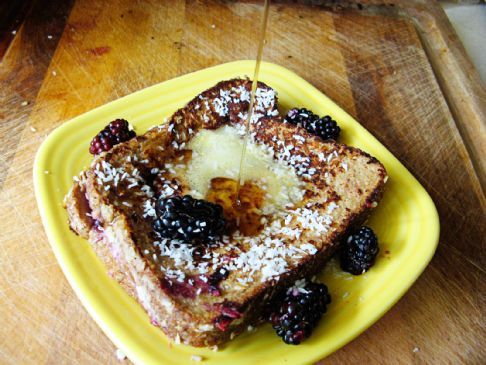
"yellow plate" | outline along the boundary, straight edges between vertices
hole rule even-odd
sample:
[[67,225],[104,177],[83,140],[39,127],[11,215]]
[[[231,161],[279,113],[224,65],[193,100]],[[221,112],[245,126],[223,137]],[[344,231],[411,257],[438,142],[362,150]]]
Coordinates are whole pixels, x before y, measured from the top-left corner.
[[205,364],[294,364],[315,362],[349,342],[381,317],[406,291],[423,271],[435,252],[439,234],[438,214],[432,200],[422,186],[388,150],[354,119],[313,86],[289,70],[271,63],[263,63],[261,67],[261,80],[277,90],[282,112],[294,106],[306,107],[321,115],[330,114],[342,128],[341,142],[358,147],[376,157],[385,165],[390,177],[385,195],[369,222],[379,237],[381,249],[376,265],[366,274],[356,277],[341,272],[336,261],[330,261],[320,278],[329,286],[333,301],[311,338],[298,346],[285,345],[274,333],[269,325],[262,326],[255,332],[242,335],[217,352],[180,345],[170,345],[164,334],[152,325],[142,308],[109,277],[87,242],[72,233],[67,225],[67,215],[62,206],[62,200],[72,183],[72,178],[91,163],[88,147],[91,138],[110,121],[116,118],[126,118],[140,134],[153,125],[162,123],[171,113],[202,91],[222,80],[253,74],[254,61],[238,61],[206,69],[155,85],[104,105],[65,123],[50,134],[38,151],[34,166],[34,179],[36,196],[43,223],[52,248],[62,269],[74,290],[90,314],[113,342],[137,364],[190,364],[192,355],[202,356]]

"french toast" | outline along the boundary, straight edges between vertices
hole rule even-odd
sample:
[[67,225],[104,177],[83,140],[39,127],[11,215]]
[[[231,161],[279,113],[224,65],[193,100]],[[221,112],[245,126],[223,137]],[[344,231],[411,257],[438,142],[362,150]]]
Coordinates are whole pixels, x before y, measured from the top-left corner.
[[[266,308],[276,295],[299,279],[316,275],[339,246],[340,238],[353,227],[362,223],[381,198],[386,179],[386,170],[379,161],[358,149],[331,141],[324,141],[296,125],[285,123],[280,115],[274,90],[262,83],[258,84],[250,137],[252,162],[247,170],[247,181],[240,191],[248,193],[245,211],[241,213],[233,209],[236,172],[225,161],[236,156],[219,144],[238,142],[242,138],[250,96],[251,80],[234,79],[221,82],[197,96],[171,116],[167,122],[96,156],[90,167],[79,175],[65,199],[71,230],[88,240],[112,277],[143,306],[155,326],[160,327],[171,340],[194,346],[211,346],[221,344],[262,321]],[[233,227],[231,232],[205,245],[186,243],[158,237],[152,228],[156,198],[187,194],[205,198],[223,206],[225,216]],[[215,161],[213,165],[203,165],[206,160]],[[259,176],[264,170],[269,176]]]

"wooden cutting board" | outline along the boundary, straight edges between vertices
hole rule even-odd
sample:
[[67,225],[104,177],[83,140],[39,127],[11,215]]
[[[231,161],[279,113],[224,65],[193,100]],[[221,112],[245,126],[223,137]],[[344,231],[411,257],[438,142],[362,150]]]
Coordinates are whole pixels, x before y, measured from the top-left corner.
[[[388,1],[386,6],[377,1],[365,1],[366,5],[341,2],[338,8],[333,1],[313,1],[314,6],[285,2],[273,2],[264,59],[284,66],[298,73],[334,100],[365,126],[406,165],[430,193],[438,208],[442,227],[440,244],[434,259],[410,291],[377,323],[354,341],[326,359],[321,363],[460,363],[477,364],[486,362],[485,339],[485,200],[484,196],[485,90],[445,16],[436,3],[425,1]],[[0,232],[0,363],[71,364],[116,364],[115,348],[85,311],[64,277],[48,245],[34,199],[31,172],[36,150],[49,132],[74,116],[145,87],[186,73],[233,60],[255,58],[256,26],[260,7],[250,2],[180,1],[81,0],[75,2],[38,0],[0,5],[0,214],[2,221]]]

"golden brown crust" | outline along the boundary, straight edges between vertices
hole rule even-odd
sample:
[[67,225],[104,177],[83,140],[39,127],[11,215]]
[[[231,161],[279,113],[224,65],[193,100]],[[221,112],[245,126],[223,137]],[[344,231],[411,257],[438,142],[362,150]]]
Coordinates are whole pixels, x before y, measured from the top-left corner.
[[70,218],[69,222],[71,230],[78,234],[82,237],[87,239],[92,226],[92,220],[90,216],[91,210],[85,194],[86,192],[83,185],[76,182],[69,191],[64,200],[64,206],[66,209]]
[[[322,235],[304,234],[292,243],[299,247],[309,242],[317,249],[317,253],[305,255],[300,259],[289,262],[289,271],[264,282],[246,283],[244,288],[239,288],[239,280],[248,275],[235,269],[221,284],[222,296],[215,297],[208,293],[182,296],[174,292],[174,287],[167,287],[167,281],[160,266],[178,269],[165,258],[157,257],[153,259],[153,237],[149,222],[143,217],[148,213],[140,200],[148,200],[154,186],[145,185],[151,179],[168,178],[157,171],[154,178],[150,173],[164,165],[169,160],[184,158],[184,146],[200,128],[214,129],[227,124],[238,125],[243,123],[248,103],[243,96],[243,90],[249,91],[251,83],[247,80],[234,79],[220,83],[197,96],[172,116],[167,124],[152,129],[143,135],[121,144],[95,158],[91,167],[84,173],[80,182],[75,184],[65,199],[72,229],[83,237],[87,237],[109,272],[146,310],[154,324],[158,326],[171,338],[195,346],[210,346],[222,343],[259,321],[265,305],[279,289],[290,285],[298,279],[316,274],[337,248],[340,237],[351,227],[362,222],[380,198],[383,191],[386,174],[384,167],[374,158],[355,148],[332,142],[324,142],[299,127],[282,123],[277,110],[276,99],[267,85],[258,84],[264,92],[269,91],[262,114],[253,131],[253,138],[274,151],[276,157],[293,166],[306,186],[302,210],[308,203],[320,214],[329,216],[332,221]],[[214,324],[227,302],[241,312],[241,317],[233,320],[226,331],[219,330]],[[241,94],[227,100],[223,106],[214,100],[224,98],[228,90],[240,90]],[[288,227],[301,228],[293,220]],[[336,205],[329,214],[330,203]]]

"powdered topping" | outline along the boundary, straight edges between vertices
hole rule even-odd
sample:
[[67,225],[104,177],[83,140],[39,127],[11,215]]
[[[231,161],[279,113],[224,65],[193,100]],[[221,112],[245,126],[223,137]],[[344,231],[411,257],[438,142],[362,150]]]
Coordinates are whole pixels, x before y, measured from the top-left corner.
[[[318,248],[314,245],[305,241],[301,243],[293,240],[302,236],[309,237],[315,237],[327,232],[333,220],[330,215],[322,215],[309,207],[295,209],[279,215],[258,235],[254,237],[247,237],[236,234],[232,238],[225,237],[199,254],[196,261],[195,254],[198,247],[182,243],[175,240],[154,241],[154,246],[158,248],[159,255],[171,259],[173,266],[180,269],[174,270],[163,266],[159,268],[169,276],[180,282],[184,282],[185,276],[184,272],[190,272],[194,275],[204,275],[221,269],[246,273],[242,277],[238,277],[237,281],[244,286],[252,282],[264,282],[275,279],[289,270],[302,259],[317,252]],[[332,201],[327,208],[327,212],[331,213],[338,206]]]
[[307,294],[308,292],[309,291],[305,289],[306,283],[307,282],[305,278],[297,280],[296,280],[293,286],[289,287],[287,290],[287,294],[294,293],[292,294],[296,296],[299,293]]
[[144,211],[143,216],[145,218],[149,217],[156,218],[155,203],[154,201],[149,199],[144,202],[143,207]]
[[140,190],[137,191],[138,195],[144,195],[151,197],[154,195],[151,187],[145,184],[145,181],[141,175],[139,170],[136,167],[129,172],[123,167],[115,167],[103,159],[102,161],[96,164],[93,170],[98,184],[104,186],[104,190],[108,191],[112,186],[116,188],[120,183],[124,183],[129,190],[136,187]]
[[279,275],[285,273],[289,268],[289,261],[297,262],[305,256],[314,254],[318,250],[312,245],[308,244],[299,246],[296,244],[277,236],[280,232],[281,225],[279,220],[275,220],[271,225],[265,228],[263,232],[259,236],[250,238],[243,238],[249,245],[249,249],[241,254],[228,264],[228,270],[237,270],[248,274],[238,280],[242,285],[254,281],[253,277],[259,277],[259,282],[265,282],[271,279],[277,279]]
[[179,193],[181,188],[176,179],[177,178],[169,178],[165,176],[165,172],[173,176],[176,176],[178,171],[183,168],[185,168],[185,165],[177,165],[174,167],[170,164],[166,164],[165,169],[163,170],[157,175],[158,197],[166,198],[174,195],[177,193]]
[[307,207],[303,208],[299,208],[295,210],[291,213],[295,216],[297,221],[302,227],[307,228],[317,233],[326,233],[329,229],[329,227],[332,222],[332,217],[328,215],[321,215],[318,210],[313,210]]
[[[321,163],[330,164],[339,157],[338,151],[334,149],[326,153],[320,152],[316,154],[312,153],[307,153],[303,149],[303,142],[302,144],[303,137],[294,134],[293,142],[279,140],[276,136],[272,136],[272,141],[276,147],[268,147],[268,151],[274,154],[275,158],[282,164],[292,167],[295,171],[296,175],[305,180],[311,180],[317,172],[316,168],[312,167],[312,159],[315,158]],[[347,171],[347,165],[342,167]]]
[[[211,104],[215,112],[221,117],[225,117],[229,115],[229,105],[244,102],[250,102],[250,91],[246,89],[244,85],[240,85],[227,90],[219,90],[219,96],[212,99]],[[276,95],[274,89],[258,87],[255,94],[255,102],[252,123],[256,123],[261,117],[268,116],[268,117],[278,115],[278,111],[275,107],[275,103]],[[206,110],[210,110],[208,100],[203,97],[199,97],[206,108]],[[241,113],[238,115],[242,120],[246,119],[246,114]],[[201,104],[196,104],[195,108],[196,110],[200,108]],[[208,122],[209,118],[206,120],[203,115],[203,119]]]
[[[199,252],[199,259],[195,260],[195,253],[200,247],[195,245],[168,239],[164,239],[159,241],[156,241],[152,244],[157,248],[158,254],[162,257],[170,258],[174,266],[190,272],[196,275],[204,275],[214,271],[224,265],[227,260],[224,256],[229,243],[229,237],[224,237],[223,241],[212,244],[202,252]],[[173,277],[182,282],[185,276],[180,270],[172,270],[161,265],[160,270],[170,273],[169,277]],[[201,278],[202,281],[206,281],[208,278]]]

